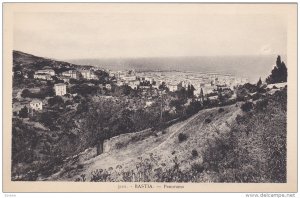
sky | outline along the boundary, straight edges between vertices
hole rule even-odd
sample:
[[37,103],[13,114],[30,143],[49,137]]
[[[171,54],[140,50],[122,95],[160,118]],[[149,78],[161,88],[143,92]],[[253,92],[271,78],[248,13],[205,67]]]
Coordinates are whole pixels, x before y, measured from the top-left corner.
[[253,14],[241,11],[225,13],[202,12],[201,8],[193,9],[157,9],[146,9],[133,9],[129,11],[109,9],[99,9],[99,11],[87,12],[18,12],[14,14],[14,30],[13,43],[14,49],[39,56],[65,60],[71,59],[102,58],[120,58],[190,56],[225,56],[286,54],[287,31],[286,19],[283,15],[268,13]]

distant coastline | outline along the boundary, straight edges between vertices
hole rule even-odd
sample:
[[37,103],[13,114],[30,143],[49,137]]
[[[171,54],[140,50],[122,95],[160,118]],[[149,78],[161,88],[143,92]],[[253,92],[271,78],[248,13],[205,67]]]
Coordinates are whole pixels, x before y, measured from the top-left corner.
[[[210,57],[206,56],[192,57],[164,57],[142,58],[120,58],[98,59],[73,59],[65,60],[74,64],[87,65],[91,65],[105,69],[114,70],[128,70],[133,69],[139,72],[169,72],[171,71],[184,72],[218,73],[217,74],[240,76],[248,78],[252,82],[256,82],[260,77],[264,79],[269,73],[270,69],[273,69],[274,61],[277,55],[263,55],[261,56],[216,56]],[[284,61],[286,61],[286,55],[281,55]]]

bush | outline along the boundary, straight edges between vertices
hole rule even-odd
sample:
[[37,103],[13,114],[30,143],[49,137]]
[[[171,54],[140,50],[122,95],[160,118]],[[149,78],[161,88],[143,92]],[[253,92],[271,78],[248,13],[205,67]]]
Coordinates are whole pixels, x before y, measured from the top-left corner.
[[242,111],[247,112],[251,111],[253,108],[253,103],[251,102],[247,102],[243,104],[242,105],[241,107]]
[[196,149],[193,149],[192,151],[192,155],[193,157],[197,157],[198,155],[198,153]]
[[205,123],[207,123],[207,124],[211,122],[211,119],[207,118],[205,119]]
[[186,134],[180,133],[178,136],[178,138],[179,142],[183,142],[183,141],[187,140],[188,136]]
[[219,108],[218,112],[220,113],[224,112],[224,109],[223,108]]
[[83,167],[83,164],[78,164],[77,167],[77,169],[83,169],[84,165]]
[[19,112],[19,117],[22,118],[27,118],[28,116],[28,109],[25,105]]
[[260,101],[257,101],[255,108],[259,111],[262,111],[266,109],[268,104],[268,100],[266,99]]
[[203,165],[198,163],[194,163],[193,165],[192,163],[191,169],[196,172],[198,173],[202,173],[204,170],[205,169]]
[[48,100],[48,104],[51,106],[58,105],[59,106],[63,104],[64,104],[63,98],[59,96],[54,96],[56,97],[51,98]]
[[115,145],[116,149],[120,149],[124,147],[125,145],[125,144],[121,142],[117,142]]

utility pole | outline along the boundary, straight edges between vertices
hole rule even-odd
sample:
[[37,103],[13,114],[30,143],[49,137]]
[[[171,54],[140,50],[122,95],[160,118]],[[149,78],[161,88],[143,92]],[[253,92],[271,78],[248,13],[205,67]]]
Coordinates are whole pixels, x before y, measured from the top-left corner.
[[164,100],[163,96],[164,97],[163,92],[162,91],[161,95],[162,93],[161,98],[161,106],[160,119],[161,123],[162,122],[163,114]]

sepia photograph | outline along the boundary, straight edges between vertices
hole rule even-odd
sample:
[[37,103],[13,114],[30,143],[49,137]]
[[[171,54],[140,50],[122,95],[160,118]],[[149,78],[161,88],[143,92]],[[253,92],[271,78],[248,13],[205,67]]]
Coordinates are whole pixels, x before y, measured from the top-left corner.
[[[73,191],[104,191],[109,192],[146,191],[155,192],[180,191],[184,192],[219,191],[297,191],[297,177],[297,122],[296,118],[297,80],[297,3],[266,4],[138,3],[3,3],[4,51],[3,80],[6,92],[3,97],[7,123],[4,132],[4,186],[9,191]],[[60,184],[70,186],[59,189]],[[32,187],[41,185],[39,189]]]

